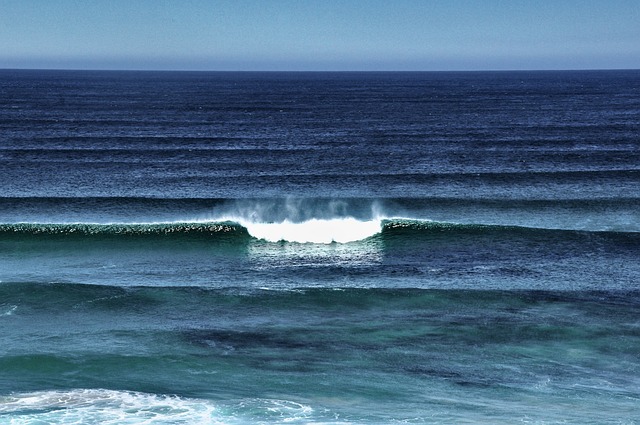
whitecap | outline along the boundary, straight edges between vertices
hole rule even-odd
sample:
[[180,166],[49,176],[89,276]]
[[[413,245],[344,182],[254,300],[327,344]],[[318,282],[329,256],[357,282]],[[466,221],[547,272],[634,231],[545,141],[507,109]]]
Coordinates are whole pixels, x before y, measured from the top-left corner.
[[218,417],[216,407],[206,400],[189,399],[173,396],[166,396],[142,393],[99,389],[79,389],[64,391],[44,391],[19,394],[0,398],[0,415],[10,419],[10,424],[26,424],[39,423],[62,424],[170,424],[220,424],[227,423],[224,418]]
[[303,243],[321,243],[326,244],[335,242],[340,243],[345,243],[359,241],[375,235],[381,231],[382,226],[380,220],[361,221],[354,218],[341,218],[337,219],[313,219],[302,222],[285,221],[277,223],[245,222],[241,223],[253,237],[271,242],[277,242],[281,241]]
[[233,402],[214,402],[210,400],[138,392],[101,389],[75,389],[71,390],[40,391],[0,397],[0,418],[16,425],[40,423],[55,424],[111,425],[130,424],[161,425],[170,424],[196,424],[201,425],[263,423],[319,423],[313,419],[314,410],[310,407],[296,402],[274,399],[249,399]]
[[12,305],[6,306],[8,305],[4,305],[0,306],[0,317],[7,316],[11,316],[18,309],[18,305]]

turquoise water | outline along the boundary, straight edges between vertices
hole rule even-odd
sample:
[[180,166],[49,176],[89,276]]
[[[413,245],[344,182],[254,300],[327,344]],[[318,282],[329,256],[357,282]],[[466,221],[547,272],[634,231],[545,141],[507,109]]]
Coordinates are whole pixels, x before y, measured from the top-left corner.
[[637,315],[639,292],[612,293],[600,292],[561,293],[541,291],[441,290],[400,289],[210,290],[199,288],[121,288],[57,283],[49,285],[25,284],[3,285],[3,320],[19,337],[3,338],[2,366],[4,383],[21,382],[22,392],[3,398],[2,413],[5,419],[67,421],[80,416],[83,422],[137,420],[147,417],[160,423],[185,421],[192,423],[205,417],[214,422],[376,422],[485,422],[515,420],[538,422],[562,420],[602,422],[613,418],[632,423],[636,414],[638,379],[637,349],[640,339]]

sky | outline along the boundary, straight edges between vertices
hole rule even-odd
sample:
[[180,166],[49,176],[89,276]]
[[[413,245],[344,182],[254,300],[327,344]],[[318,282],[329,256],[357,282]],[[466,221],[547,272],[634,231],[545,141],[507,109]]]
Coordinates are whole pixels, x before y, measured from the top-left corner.
[[510,70],[525,69],[640,69],[640,0],[285,0],[0,0],[0,68],[209,70],[356,71]]

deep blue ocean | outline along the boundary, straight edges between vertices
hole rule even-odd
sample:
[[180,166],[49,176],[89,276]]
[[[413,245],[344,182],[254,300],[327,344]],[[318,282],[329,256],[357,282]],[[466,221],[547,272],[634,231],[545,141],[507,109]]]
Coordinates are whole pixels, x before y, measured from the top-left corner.
[[254,73],[46,71],[0,70],[0,424],[516,424],[640,424],[640,71],[400,73]]

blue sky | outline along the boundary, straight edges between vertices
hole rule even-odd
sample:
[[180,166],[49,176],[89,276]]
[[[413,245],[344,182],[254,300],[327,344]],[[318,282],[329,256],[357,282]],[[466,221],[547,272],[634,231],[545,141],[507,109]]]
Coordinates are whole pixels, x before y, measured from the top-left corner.
[[315,0],[0,0],[0,68],[147,69],[224,70],[435,70],[640,68],[640,0]]

